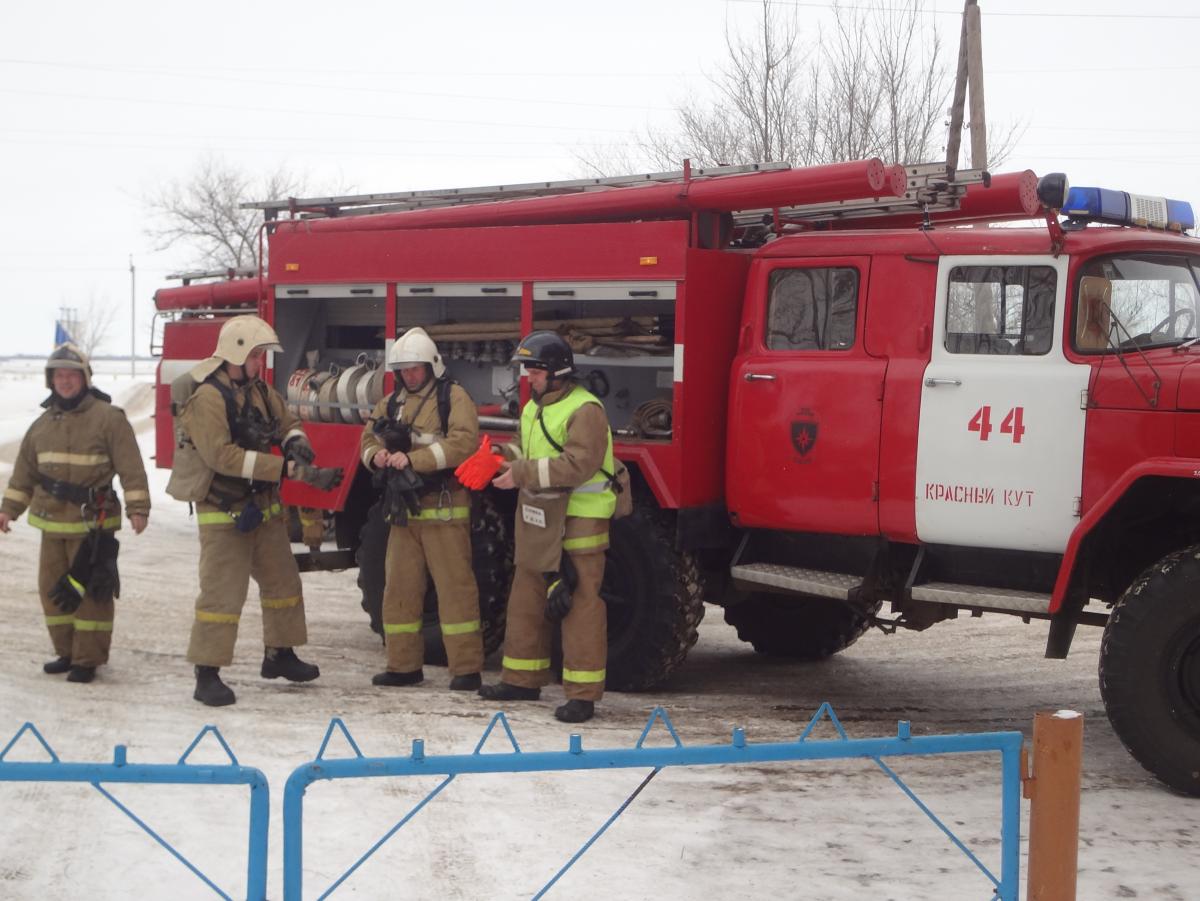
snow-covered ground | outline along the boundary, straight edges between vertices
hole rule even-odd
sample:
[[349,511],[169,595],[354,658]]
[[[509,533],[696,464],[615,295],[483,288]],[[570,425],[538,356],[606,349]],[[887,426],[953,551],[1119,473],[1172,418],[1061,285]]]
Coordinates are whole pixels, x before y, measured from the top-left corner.
[[[40,672],[51,653],[34,589],[38,535],[21,520],[0,542],[2,649],[0,656],[0,748],[25,720],[34,722],[65,761],[108,761],[114,745],[127,743],[131,762],[173,762],[205,723],[217,724],[242,763],[262,768],[272,785],[269,895],[282,895],[282,794],[289,771],[314,756],[330,717],[343,717],[366,755],[406,754],[416,737],[430,755],[471,752],[494,710],[476,698],[448,693],[445,669],[426,668],[427,683],[411,691],[372,688],[369,677],[384,665],[379,640],[366,628],[352,572],[304,576],[311,642],[301,654],[322,666],[322,679],[301,687],[260,680],[261,632],[254,596],[245,609],[235,664],[224,673],[239,695],[236,706],[213,711],[191,700],[192,673],[183,657],[196,593],[197,532],[184,507],[164,496],[165,473],[151,469],[155,506],[145,534],[121,533],[122,582],[112,660],[92,685],[74,685]],[[822,700],[830,700],[853,738],[894,734],[897,719],[909,719],[916,734],[1018,729],[1028,733],[1036,709],[1073,708],[1086,714],[1079,898],[1200,899],[1200,803],[1167,793],[1126,754],[1106,722],[1095,681],[1099,631],[1083,629],[1067,662],[1042,659],[1046,627],[1000,616],[953,621],[919,634],[869,635],[844,654],[817,666],[759,659],[711,609],[687,665],[665,688],[645,695],[609,694],[594,721],[578,728],[587,747],[631,747],[655,704],[665,706],[686,744],[727,743],[732,726],[744,726],[750,742],[793,740]],[[665,770],[547,897],[593,899],[797,898],[988,899],[991,886],[873,765],[848,762]],[[459,778],[352,877],[338,894],[359,898],[510,899],[531,897],[642,780],[644,771]],[[204,886],[88,786],[0,783],[0,898],[210,898]],[[379,779],[317,784],[306,795],[306,897],[315,897],[436,784],[436,780]],[[247,790],[116,786],[113,792],[234,896],[244,889]],[[896,761],[896,770],[995,872],[999,868],[998,758],[991,756]],[[7,364],[0,371],[0,478],[6,482],[17,443],[45,394],[37,367]],[[130,379],[126,364],[111,364],[96,382],[128,410],[151,468],[153,428],[150,371]],[[555,686],[540,702],[507,710],[522,750],[564,750],[570,730],[550,716],[562,692]],[[23,740],[8,759],[43,759],[35,743]],[[220,751],[206,745],[192,760],[222,762]],[[486,750],[506,750],[494,735]]]

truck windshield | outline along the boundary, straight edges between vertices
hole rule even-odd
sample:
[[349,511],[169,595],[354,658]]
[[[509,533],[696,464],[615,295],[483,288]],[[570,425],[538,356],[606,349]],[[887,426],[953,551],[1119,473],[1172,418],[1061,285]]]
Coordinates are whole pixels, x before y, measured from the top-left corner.
[[1101,256],[1081,266],[1077,290],[1075,348],[1085,352],[1118,352],[1138,348],[1178,345],[1197,337],[1197,308],[1200,304],[1200,289],[1196,280],[1200,257],[1147,254]]

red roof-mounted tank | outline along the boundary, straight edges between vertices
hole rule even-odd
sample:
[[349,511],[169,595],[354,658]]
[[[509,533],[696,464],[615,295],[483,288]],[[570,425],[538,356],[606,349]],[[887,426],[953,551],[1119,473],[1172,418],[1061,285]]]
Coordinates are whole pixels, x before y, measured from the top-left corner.
[[244,278],[225,281],[180,286],[160,289],[154,293],[154,301],[157,309],[162,310],[222,308],[257,305],[260,289],[259,279],[254,278]]

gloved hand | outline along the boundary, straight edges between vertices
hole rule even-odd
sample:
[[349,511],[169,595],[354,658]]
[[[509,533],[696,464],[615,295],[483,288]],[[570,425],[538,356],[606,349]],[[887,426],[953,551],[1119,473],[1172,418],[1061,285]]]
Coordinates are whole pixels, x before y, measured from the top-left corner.
[[456,468],[455,474],[463,485],[472,490],[480,490],[486,487],[499,469],[501,465],[501,459],[493,452],[490,436],[485,434],[477,451]]
[[301,435],[296,435],[286,441],[283,446],[284,455],[286,459],[291,460],[298,464],[311,465],[315,459],[315,452],[306,437]]
[[340,485],[345,474],[341,467],[316,467],[298,462],[294,466],[293,476],[294,478],[320,490],[327,491]]

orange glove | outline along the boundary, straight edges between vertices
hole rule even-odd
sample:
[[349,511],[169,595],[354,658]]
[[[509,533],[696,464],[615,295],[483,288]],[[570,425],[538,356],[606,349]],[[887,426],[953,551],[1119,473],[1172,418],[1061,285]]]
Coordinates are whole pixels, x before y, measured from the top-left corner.
[[479,449],[456,468],[455,474],[463,485],[472,490],[481,490],[487,486],[491,480],[500,469],[501,459],[493,451],[490,436],[484,434]]

